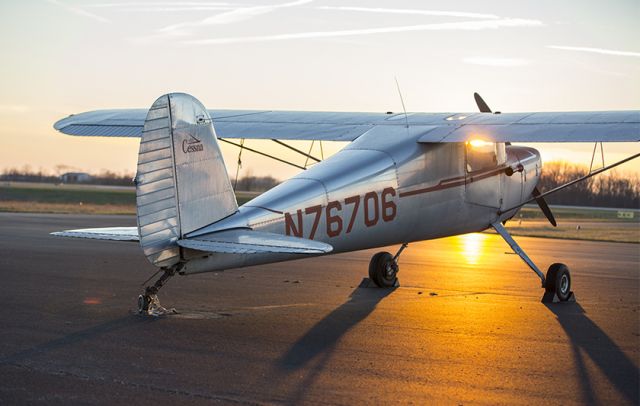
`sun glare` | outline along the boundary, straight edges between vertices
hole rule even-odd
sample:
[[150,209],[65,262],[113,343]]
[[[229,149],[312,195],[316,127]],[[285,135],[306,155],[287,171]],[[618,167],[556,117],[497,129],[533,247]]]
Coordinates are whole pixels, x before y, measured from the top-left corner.
[[467,142],[470,145],[475,148],[477,148],[491,145],[493,143],[492,142],[479,139],[474,139]]
[[479,233],[472,233],[470,234],[466,234],[458,237],[461,242],[461,254],[469,265],[476,265],[480,260],[484,252],[485,245],[487,237],[485,234]]

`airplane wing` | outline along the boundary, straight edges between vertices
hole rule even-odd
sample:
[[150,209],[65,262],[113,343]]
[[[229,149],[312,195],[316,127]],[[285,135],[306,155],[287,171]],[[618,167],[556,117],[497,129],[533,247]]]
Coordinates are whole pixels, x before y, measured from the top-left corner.
[[[246,254],[255,253],[282,253],[305,254],[318,254],[330,252],[334,249],[331,245],[316,241],[270,233],[254,231],[249,229],[236,229],[222,231],[202,236],[177,241],[178,245],[187,248],[208,252]],[[138,227],[113,227],[111,228],[97,228],[69,230],[50,233],[57,236],[92,239],[124,241],[139,241]]]
[[311,254],[321,254],[330,252],[334,249],[331,245],[316,241],[296,237],[292,237],[273,233],[255,231],[248,229],[233,229],[181,240],[176,243],[182,247],[208,252],[243,254],[266,253]]
[[[478,113],[408,113],[407,118],[413,134],[424,131],[418,142],[462,142],[475,137],[498,142],[587,142],[602,141],[607,142],[640,141],[640,111],[609,111],[601,112],[506,113],[500,114]],[[352,141],[373,128],[380,127],[405,127],[405,114],[326,112],[232,110],[209,110],[218,138],[300,140]],[[147,109],[122,109],[93,111],[70,116],[57,122],[53,127],[66,134],[80,136],[140,137],[147,113]]]
[[[230,110],[208,110],[219,138],[230,138],[296,140],[352,141],[375,126],[383,124],[397,115],[376,113],[342,113],[320,112],[279,111]],[[101,110],[72,115],[55,123],[53,128],[65,134],[79,136],[140,137],[148,110],[144,109],[122,109],[118,110]],[[396,123],[388,121],[392,125]]]
[[531,113],[477,114],[459,121],[459,125],[454,126],[438,127],[426,133],[419,138],[418,142],[462,142],[473,139],[482,139],[486,141],[501,142],[629,142],[640,141],[640,111],[612,111],[608,112]]
[[97,228],[83,229],[69,230],[51,233],[51,235],[68,237],[105,240],[126,241],[139,241],[138,231],[137,227],[112,227],[108,228]]

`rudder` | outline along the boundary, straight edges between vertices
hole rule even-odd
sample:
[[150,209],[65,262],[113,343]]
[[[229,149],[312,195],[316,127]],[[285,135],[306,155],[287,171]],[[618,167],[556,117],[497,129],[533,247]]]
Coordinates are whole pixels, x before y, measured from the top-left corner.
[[150,108],[146,118],[140,144],[136,182],[137,218],[140,243],[148,260],[158,267],[170,267],[180,261],[180,249],[176,242],[188,233],[213,223],[232,214],[239,209],[217,141],[212,121],[203,105],[191,95],[174,93],[159,97]]

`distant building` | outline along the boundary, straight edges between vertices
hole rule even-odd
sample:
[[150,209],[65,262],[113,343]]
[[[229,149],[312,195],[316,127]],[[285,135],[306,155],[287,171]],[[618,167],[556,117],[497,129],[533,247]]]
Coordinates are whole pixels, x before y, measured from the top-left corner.
[[77,172],[70,172],[64,174],[60,176],[60,179],[62,183],[82,183],[91,181],[91,177],[92,176],[87,173]]

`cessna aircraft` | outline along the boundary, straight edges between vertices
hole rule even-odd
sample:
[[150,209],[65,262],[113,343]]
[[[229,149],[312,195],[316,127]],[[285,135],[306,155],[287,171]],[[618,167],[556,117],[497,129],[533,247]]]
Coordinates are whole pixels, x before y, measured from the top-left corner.
[[[640,156],[634,155],[542,194],[536,187],[542,171],[540,153],[533,148],[510,145],[514,142],[640,142],[640,111],[545,113],[493,113],[478,94],[474,94],[480,113],[353,113],[207,110],[198,100],[188,94],[173,93],[160,96],[149,109],[101,110],[72,115],[55,123],[54,128],[66,134],[80,136],[141,137],[135,182],[137,199],[137,227],[71,230],[53,233],[60,236],[139,242],[146,257],[163,274],[138,297],[138,312],[157,316],[165,311],[158,301],[157,292],[171,276],[207,272],[357,250],[401,244],[398,253],[378,252],[369,263],[369,278],[381,288],[397,286],[398,262],[402,250],[412,242],[494,229],[540,278],[548,301],[572,300],[570,268],[558,262],[550,265],[545,275],[516,243],[503,226],[525,204],[536,201],[553,226],[556,222],[543,196]],[[285,143],[289,140],[351,141],[344,149],[239,207],[217,142],[230,139],[269,139],[313,159],[317,159]]]

